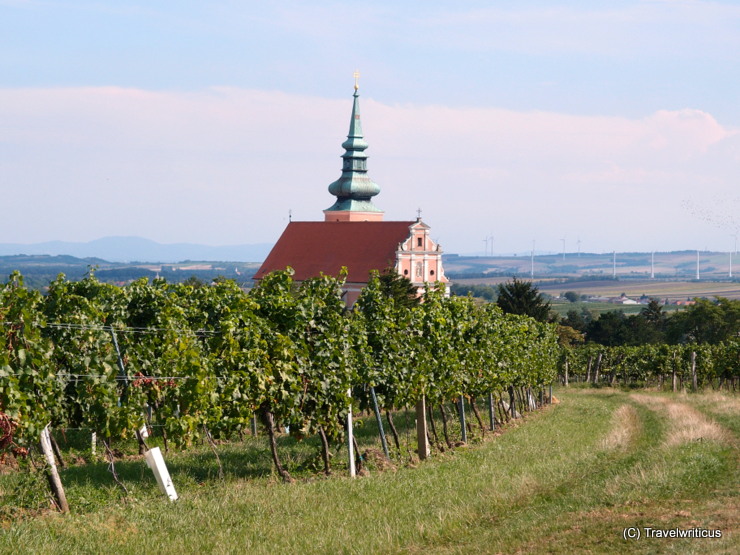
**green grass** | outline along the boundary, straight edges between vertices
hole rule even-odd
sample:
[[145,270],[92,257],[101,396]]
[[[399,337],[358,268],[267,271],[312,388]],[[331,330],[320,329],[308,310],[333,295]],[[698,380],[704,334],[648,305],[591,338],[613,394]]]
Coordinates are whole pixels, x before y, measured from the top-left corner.
[[[573,303],[565,301],[553,301],[550,308],[561,317],[565,317],[569,311],[574,310],[580,314],[584,309],[592,313],[600,315],[606,312],[619,311],[623,312],[627,315],[639,314],[646,305],[623,305],[605,302],[577,302]],[[676,305],[665,305],[661,307],[663,313],[671,313],[681,309]]]
[[[126,497],[113,484],[103,463],[75,466],[61,473],[74,512],[66,517],[49,512],[7,515],[0,532],[0,552],[155,553],[365,553],[632,552],[736,552],[738,548],[738,435],[736,406],[717,396],[650,394],[690,405],[729,429],[732,441],[695,441],[670,447],[663,443],[673,423],[665,412],[635,401],[627,392],[605,389],[555,390],[562,403],[528,416],[492,439],[434,456],[429,462],[407,464],[409,443],[392,471],[372,469],[369,475],[352,480],[344,475],[344,450],[335,452],[335,475],[327,480],[310,470],[317,462],[317,443],[282,439],[281,448],[298,483],[284,485],[274,476],[265,442],[260,438],[218,447],[227,478],[219,481],[214,456],[205,446],[165,457],[181,499],[172,505],[161,497],[145,464],[135,457],[118,462],[117,469],[131,492]],[[722,528],[724,539],[647,539],[627,543],[621,535],[625,526]],[[18,473],[0,476],[0,502],[22,502],[32,509],[43,505],[44,484]],[[620,422],[613,419],[623,405],[633,407],[638,422],[618,449],[603,442]],[[372,419],[357,431],[363,447],[378,450]],[[395,423],[403,427],[408,420],[399,414]]]
[[[573,303],[569,302],[553,301],[551,304],[551,310],[555,312],[560,316],[564,318],[570,310],[574,310],[580,314],[584,309],[592,313],[600,315],[606,312],[617,311],[621,311],[628,315],[639,314],[644,305],[622,305],[604,302],[577,302]],[[669,309],[672,307],[663,307]]]

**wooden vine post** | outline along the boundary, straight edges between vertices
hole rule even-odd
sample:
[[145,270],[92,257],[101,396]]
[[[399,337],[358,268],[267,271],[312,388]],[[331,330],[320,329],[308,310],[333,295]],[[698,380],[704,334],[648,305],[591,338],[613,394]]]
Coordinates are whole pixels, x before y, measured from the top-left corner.
[[514,388],[511,384],[508,388],[509,398],[509,408],[511,415],[512,420],[517,418],[516,404]]
[[46,471],[48,480],[57,505],[60,511],[64,513],[69,513],[69,508],[64,490],[58,473],[50,436],[49,425],[46,425],[41,433],[40,440],[42,450],[47,464]]
[[384,453],[386,458],[390,459],[389,451],[382,421],[376,394],[374,387],[370,387],[371,396],[372,398],[374,411]]
[[493,394],[491,391],[488,395],[489,424],[490,431],[494,431],[495,427],[494,403]]
[[466,444],[468,440],[467,435],[467,427],[466,423],[465,410],[464,398],[461,394],[458,400],[458,410],[461,429],[461,441]]
[[425,403],[425,396],[422,395],[416,405],[416,423],[417,433],[418,455],[421,461],[428,458],[430,454],[430,449],[428,439]]

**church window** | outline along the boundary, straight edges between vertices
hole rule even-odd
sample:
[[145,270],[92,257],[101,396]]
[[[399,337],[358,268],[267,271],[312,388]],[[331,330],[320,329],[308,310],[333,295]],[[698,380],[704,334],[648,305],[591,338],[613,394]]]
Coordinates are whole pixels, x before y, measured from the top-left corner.
[[435,273],[434,270],[431,270],[430,273],[431,276],[434,276]]
[[422,247],[423,243],[423,239],[420,237],[418,237],[417,240],[417,246]]

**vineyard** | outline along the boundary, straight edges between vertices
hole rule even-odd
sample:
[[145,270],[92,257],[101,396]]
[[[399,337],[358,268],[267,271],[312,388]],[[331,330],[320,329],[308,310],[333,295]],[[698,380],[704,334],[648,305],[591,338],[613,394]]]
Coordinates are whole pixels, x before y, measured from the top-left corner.
[[737,391],[740,374],[740,340],[715,344],[655,345],[627,346],[608,346],[589,344],[572,349],[563,349],[560,361],[560,380],[565,386],[571,381],[578,383],[590,383],[596,385],[617,385],[629,387],[656,387],[673,391],[686,390],[696,391],[708,387],[720,389],[724,387],[732,391]]
[[[341,295],[342,279],[324,276],[295,284],[289,270],[268,275],[258,287],[246,293],[228,279],[209,285],[137,280],[123,288],[98,281],[93,272],[80,282],[58,277],[44,294],[24,286],[22,275],[14,273],[0,291],[0,458],[9,454],[30,468],[37,445],[48,445],[46,472],[61,458],[53,432],[85,431],[93,454],[98,445],[115,482],[126,491],[114,468],[121,446],[133,441],[145,455],[153,441],[168,449],[184,450],[194,444],[209,445],[222,473],[216,444],[264,432],[274,470],[286,483],[294,480],[280,450],[281,438],[317,438],[316,471],[331,474],[331,459],[342,445],[348,445],[351,474],[364,463],[352,431],[353,410],[371,416],[387,460],[400,456],[403,430],[406,434],[406,452],[416,451],[424,459],[431,449],[441,453],[468,442],[469,434],[486,432],[543,404],[546,390],[553,382],[695,391],[709,387],[736,390],[740,373],[740,341],[679,345],[607,346],[592,344],[570,347],[559,345],[557,326],[502,312],[495,304],[477,304],[470,297],[445,297],[440,290],[428,289],[420,302],[391,292],[376,275],[351,311],[346,308]],[[415,416],[417,436],[413,448],[409,439],[408,412]],[[49,477],[59,507],[66,510],[66,501],[56,492],[53,475]],[[405,422],[394,424],[394,414],[403,414]],[[469,407],[475,419],[465,419]]]
[[476,401],[487,400],[490,426],[535,405],[538,392],[555,380],[559,351],[555,327],[524,317],[503,314],[495,305],[477,306],[470,298],[445,298],[439,290],[429,289],[419,304],[410,305],[385,293],[377,276],[364,291],[354,310],[348,312],[341,297],[341,280],[325,276],[295,284],[289,270],[268,276],[259,287],[246,294],[229,280],[205,287],[142,279],[122,288],[100,282],[92,275],[74,283],[61,276],[51,283],[46,296],[25,287],[21,276],[14,273],[0,292],[0,409],[3,419],[0,439],[20,458],[36,445],[49,424],[52,429],[86,429],[96,436],[112,464],[114,443],[135,437],[144,453],[148,430],[157,428],[167,446],[184,448],[196,441],[210,442],[251,433],[259,420],[267,433],[275,469],[286,482],[292,479],[281,460],[275,435],[282,430],[297,438],[320,436],[324,471],[330,473],[330,446],[345,441],[352,408],[385,415],[397,449],[399,438],[392,420],[393,409],[423,405],[422,421],[438,409],[444,428],[439,435],[431,417],[430,445],[442,450],[455,444],[448,432],[446,408],[452,403],[465,442],[465,406],[471,407],[483,434],[485,429]]

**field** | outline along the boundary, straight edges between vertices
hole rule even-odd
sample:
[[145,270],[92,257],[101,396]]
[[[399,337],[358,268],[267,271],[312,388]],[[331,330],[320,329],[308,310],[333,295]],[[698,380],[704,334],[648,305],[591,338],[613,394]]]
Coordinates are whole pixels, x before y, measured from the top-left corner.
[[625,293],[628,297],[637,298],[643,295],[669,301],[686,300],[701,297],[713,298],[719,296],[736,299],[740,297],[740,282],[676,281],[634,280],[622,280],[618,281],[581,281],[565,283],[544,282],[539,286],[541,291],[546,292],[554,296],[560,295],[563,291],[575,291],[580,294],[610,297],[615,297]]
[[[623,293],[629,297],[636,299],[643,295],[673,302],[701,297],[712,299],[717,296],[725,297],[731,299],[740,299],[740,282],[687,281],[639,279],[609,280],[598,280],[550,278],[535,281],[539,290],[553,296],[558,296],[567,291],[574,291],[580,295],[607,297],[617,297]],[[510,280],[512,277],[493,277],[479,278],[457,278],[452,282],[458,284],[473,284],[496,285]]]
[[[554,392],[561,402],[530,414],[493,435],[420,463],[411,459],[413,417],[397,414],[402,440],[401,456],[388,463],[381,456],[372,419],[362,419],[357,432],[371,472],[354,480],[344,476],[342,450],[335,452],[335,477],[320,479],[314,470],[316,446],[311,439],[298,443],[284,436],[280,443],[299,482],[284,485],[273,475],[265,439],[259,438],[217,446],[226,476],[219,480],[214,454],[205,446],[166,457],[181,499],[172,505],[161,497],[148,470],[138,455],[123,455],[116,468],[129,489],[127,497],[113,484],[104,462],[70,467],[61,473],[74,513],[64,517],[46,510],[42,485],[13,471],[0,476],[0,493],[4,517],[0,534],[0,553],[82,552],[155,553],[460,553],[539,552],[736,553],[740,547],[739,465],[740,399],[715,392],[693,395],[576,388]],[[722,538],[647,538],[647,529],[721,530]],[[623,529],[636,526],[643,538],[625,540]],[[22,502],[37,509],[9,510]]]
[[[628,315],[637,314],[644,308],[644,305],[617,305],[605,302],[580,302],[572,303],[565,301],[556,300],[551,302],[551,309],[561,317],[565,317],[569,311],[574,310],[579,313],[585,310],[592,314],[596,314],[600,315],[607,312],[618,310]],[[679,307],[669,305],[662,308],[664,312],[671,312]]]
[[[444,260],[446,274],[455,278],[462,277],[468,274],[530,277],[533,268],[535,279],[544,279],[554,277],[579,277],[610,278],[615,276],[619,279],[649,279],[652,273],[656,279],[674,279],[686,281],[696,279],[697,267],[697,251],[675,251],[674,252],[584,253],[548,254],[535,254],[533,261],[529,253],[518,256],[469,256],[445,255]],[[730,272],[730,253],[700,251],[698,259],[699,278],[714,280],[728,280]],[[740,259],[735,252],[732,257],[735,280],[740,270]]]

